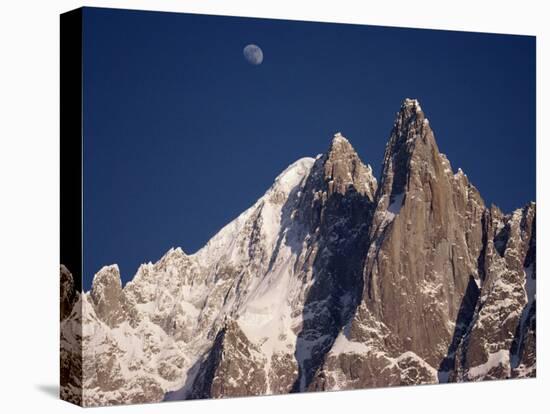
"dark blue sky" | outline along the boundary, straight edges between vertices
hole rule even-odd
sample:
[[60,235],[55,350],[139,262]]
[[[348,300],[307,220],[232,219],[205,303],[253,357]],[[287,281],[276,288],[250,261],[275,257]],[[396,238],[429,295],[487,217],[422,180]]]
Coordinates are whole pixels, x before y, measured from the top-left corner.
[[[258,199],[282,170],[296,159],[325,152],[334,133],[340,130],[352,143],[363,160],[379,173],[384,149],[396,112],[405,96],[419,99],[436,135],[440,150],[447,154],[455,170],[460,166],[479,189],[487,204],[494,203],[507,212],[535,199],[535,37],[471,33],[150,12],[84,8],[84,289],[89,290],[93,274],[105,264],[119,263],[124,283],[133,277],[140,263],[158,260],[171,246],[179,246],[192,254],[222,227]],[[262,46],[265,61],[257,67],[246,63],[241,50],[248,42]]]

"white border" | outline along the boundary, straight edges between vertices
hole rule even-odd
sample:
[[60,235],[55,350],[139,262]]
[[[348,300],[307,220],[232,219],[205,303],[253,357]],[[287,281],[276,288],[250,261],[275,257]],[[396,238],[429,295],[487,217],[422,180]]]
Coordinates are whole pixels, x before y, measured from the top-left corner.
[[[1,406],[3,412],[41,412],[64,413],[78,409],[56,399],[51,393],[57,381],[58,291],[59,126],[58,121],[59,79],[58,14],[83,5],[77,1],[43,1],[3,1],[0,7],[0,253],[1,264],[0,305]],[[543,412],[549,391],[547,355],[550,351],[545,334],[548,301],[545,296],[548,261],[542,246],[547,246],[548,222],[545,207],[549,195],[543,177],[550,177],[545,158],[548,154],[548,124],[542,117],[548,117],[548,82],[544,73],[549,73],[548,11],[543,0],[497,1],[464,0],[452,2],[419,0],[397,1],[317,1],[281,0],[274,1],[214,0],[164,1],[160,0],[89,1],[84,5],[95,6],[261,17],[504,33],[537,35],[537,130],[538,288],[538,378],[534,380],[505,381],[471,384],[413,387],[301,395],[171,403],[116,408],[117,412],[233,412],[277,413],[284,412],[400,411],[430,413],[499,412]]]

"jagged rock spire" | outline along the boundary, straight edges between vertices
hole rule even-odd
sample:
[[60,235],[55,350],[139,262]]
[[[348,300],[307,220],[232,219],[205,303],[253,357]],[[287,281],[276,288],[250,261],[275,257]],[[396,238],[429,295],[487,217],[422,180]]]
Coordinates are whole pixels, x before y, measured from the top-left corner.
[[396,117],[385,152],[382,170],[381,191],[388,196],[387,203],[391,202],[390,198],[405,191],[412,170],[417,169],[424,163],[439,163],[439,152],[429,122],[421,108],[420,103],[415,99],[405,99]]
[[355,150],[348,140],[339,132],[334,135],[329,149],[325,157],[324,170],[325,179],[327,183],[329,196],[335,192],[344,195],[351,189],[369,197],[372,200],[376,191],[377,183],[376,179],[373,175],[371,166],[363,163]]
[[[386,149],[381,182],[375,203],[376,207],[371,226],[371,244],[365,267],[366,288],[365,299],[372,312],[379,314],[386,325],[407,339],[406,347],[433,363],[444,355],[425,352],[424,350],[443,349],[447,347],[452,336],[442,324],[456,320],[462,298],[472,277],[479,279],[477,261],[482,240],[482,217],[484,206],[478,195],[460,175],[457,179],[447,171],[451,168],[447,159],[440,154],[432,130],[417,100],[405,99],[398,113]],[[411,303],[401,301],[401,295],[411,299]],[[399,316],[403,311],[411,315],[404,319]],[[427,313],[426,308],[432,302],[433,310]],[[442,326],[434,336],[434,326]],[[436,307],[437,302],[444,305]]]

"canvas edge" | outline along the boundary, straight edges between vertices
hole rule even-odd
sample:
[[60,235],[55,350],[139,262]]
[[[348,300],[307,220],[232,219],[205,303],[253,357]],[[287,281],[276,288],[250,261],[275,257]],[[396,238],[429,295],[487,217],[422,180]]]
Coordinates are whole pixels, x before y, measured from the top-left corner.
[[[59,338],[60,364],[59,378],[60,382],[59,393],[60,399],[81,406],[83,405],[82,374],[82,303],[80,299],[82,288],[82,55],[83,9],[79,8],[60,15],[60,93],[60,249],[60,334]],[[78,314],[74,319],[74,312]]]

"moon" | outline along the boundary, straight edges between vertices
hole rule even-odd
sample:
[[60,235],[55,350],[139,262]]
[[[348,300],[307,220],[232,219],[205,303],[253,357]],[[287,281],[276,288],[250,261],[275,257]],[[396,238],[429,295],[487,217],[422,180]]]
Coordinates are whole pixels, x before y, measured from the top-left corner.
[[258,46],[254,44],[249,44],[245,46],[243,50],[243,54],[248,63],[252,64],[253,65],[260,65],[263,61],[263,53],[262,49]]

